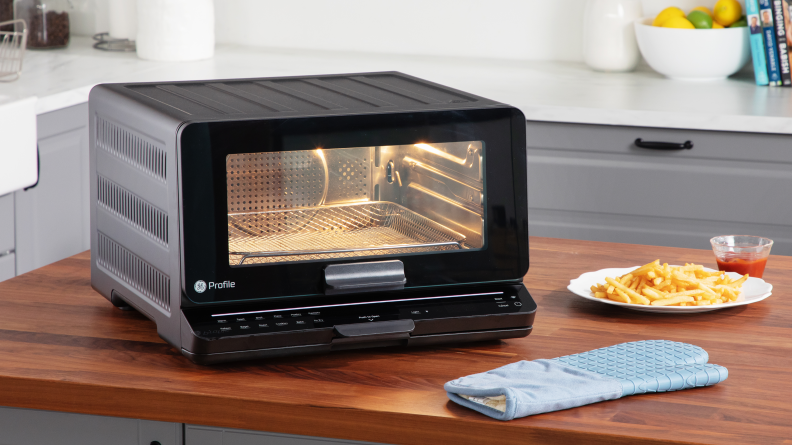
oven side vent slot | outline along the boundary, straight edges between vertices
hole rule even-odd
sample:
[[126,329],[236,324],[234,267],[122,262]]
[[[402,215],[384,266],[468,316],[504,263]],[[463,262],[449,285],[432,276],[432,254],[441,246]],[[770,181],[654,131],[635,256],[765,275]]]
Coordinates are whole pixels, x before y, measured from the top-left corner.
[[99,205],[146,234],[166,247],[168,246],[168,217],[167,213],[157,208],[124,188],[104,177],[98,175],[98,201]]
[[98,264],[102,266],[145,296],[153,303],[170,313],[170,281],[169,277],[99,231],[98,236]]
[[166,153],[162,148],[127,129],[101,118],[96,117],[96,143],[98,147],[112,154],[163,182],[166,182]]

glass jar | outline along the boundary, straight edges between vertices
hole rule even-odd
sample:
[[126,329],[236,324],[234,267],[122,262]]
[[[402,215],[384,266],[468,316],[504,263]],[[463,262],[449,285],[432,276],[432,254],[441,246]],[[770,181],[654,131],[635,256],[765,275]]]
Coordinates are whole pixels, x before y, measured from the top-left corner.
[[[10,21],[14,19],[13,10],[13,0],[0,0],[0,23]],[[14,31],[14,25],[5,25],[0,27],[0,31]]]
[[43,49],[62,48],[68,46],[70,30],[68,8],[69,10],[69,0],[17,0],[15,4],[15,19],[23,19],[27,24],[28,34],[27,49]]

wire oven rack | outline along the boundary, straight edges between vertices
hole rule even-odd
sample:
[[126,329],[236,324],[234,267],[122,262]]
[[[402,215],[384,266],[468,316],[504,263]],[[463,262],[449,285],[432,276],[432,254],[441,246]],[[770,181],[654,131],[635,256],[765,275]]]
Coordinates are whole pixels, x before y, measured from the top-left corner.
[[388,202],[366,202],[361,204],[356,204],[266,212],[229,214],[229,263],[235,265],[391,254],[463,249],[465,236],[397,204]]
[[[24,53],[26,48],[27,38],[27,28],[24,20],[19,19],[17,20],[0,22],[0,81],[8,82],[18,79],[21,73]],[[3,29],[13,27],[14,31],[3,31]],[[23,31],[17,31],[20,27]]]

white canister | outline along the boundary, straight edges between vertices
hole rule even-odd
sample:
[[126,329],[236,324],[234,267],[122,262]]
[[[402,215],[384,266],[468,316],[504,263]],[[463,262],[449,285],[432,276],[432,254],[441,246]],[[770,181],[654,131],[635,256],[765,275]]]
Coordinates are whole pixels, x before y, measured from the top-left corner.
[[640,0],[587,0],[584,14],[583,43],[583,54],[585,63],[595,70],[617,72],[630,71],[634,69],[640,59],[640,55],[636,40],[633,24],[636,19],[642,17],[642,5]]
[[108,4],[109,32],[110,37],[117,39],[121,39],[136,40],[137,28],[137,0],[110,0]]
[[138,17],[137,36],[137,55],[143,59],[157,61],[188,61],[205,59],[213,57],[215,43],[214,20],[214,0],[137,0]]

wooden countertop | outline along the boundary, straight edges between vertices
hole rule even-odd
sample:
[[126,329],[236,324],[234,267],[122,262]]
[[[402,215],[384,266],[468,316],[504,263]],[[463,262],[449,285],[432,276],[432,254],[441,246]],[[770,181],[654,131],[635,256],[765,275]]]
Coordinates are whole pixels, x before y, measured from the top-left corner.
[[[565,290],[569,280],[593,269],[639,265],[657,258],[672,264],[689,261],[714,267],[714,259],[710,251],[551,239],[531,238],[531,269],[524,281],[539,305],[533,333],[528,338],[433,348],[364,350],[208,367],[194,365],[157,337],[154,324],[135,312],[120,312],[90,287],[88,252],[0,283],[0,405],[248,429],[398,444],[452,443],[465,444],[585,443],[589,444],[686,443],[792,444],[792,281],[792,257],[771,256],[764,278],[774,285],[773,296],[760,303],[700,314],[674,315],[640,313],[584,300]],[[645,338],[689,342],[707,349],[711,362],[728,367],[729,379],[715,386],[671,393],[642,395],[505,422],[496,421],[450,402],[441,386],[448,380],[525,359],[550,358]]]

